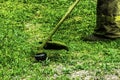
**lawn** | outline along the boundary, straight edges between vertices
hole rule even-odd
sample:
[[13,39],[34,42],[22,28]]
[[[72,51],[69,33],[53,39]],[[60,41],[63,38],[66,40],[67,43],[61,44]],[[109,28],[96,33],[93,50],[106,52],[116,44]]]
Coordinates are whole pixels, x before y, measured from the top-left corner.
[[77,5],[70,15],[66,19],[57,32],[52,38],[53,41],[59,41],[64,43],[68,45],[69,49],[69,51],[62,50],[56,51],[58,50],[46,50],[48,56],[46,60],[37,62],[34,58],[34,56],[37,52],[39,50],[35,47],[40,46],[39,41],[44,41],[54,27],[65,13],[69,7],[74,1],[75,0],[28,0],[30,1],[24,0],[1,0],[0,3],[0,43],[1,41],[0,48],[0,80],[119,80],[120,78],[120,40],[111,41],[103,42],[102,41],[98,42],[87,42],[82,40],[82,36],[83,37],[92,33],[95,27],[96,23],[96,0],[80,0],[79,4]]

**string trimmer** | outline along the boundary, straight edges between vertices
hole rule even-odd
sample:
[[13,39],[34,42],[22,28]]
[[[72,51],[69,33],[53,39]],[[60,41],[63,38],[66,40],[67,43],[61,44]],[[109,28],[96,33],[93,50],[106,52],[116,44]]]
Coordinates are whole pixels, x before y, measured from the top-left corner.
[[76,0],[69,8],[67,12],[65,14],[57,24],[53,30],[50,34],[46,39],[44,42],[40,42],[41,44],[40,48],[39,46],[39,51],[38,52],[35,56],[35,58],[37,61],[42,60],[46,60],[47,55],[44,50],[47,49],[63,49],[68,50],[68,48],[65,44],[56,42],[49,41],[53,38],[52,37],[58,29],[62,23],[63,23],[66,18],[71,12],[80,0]]

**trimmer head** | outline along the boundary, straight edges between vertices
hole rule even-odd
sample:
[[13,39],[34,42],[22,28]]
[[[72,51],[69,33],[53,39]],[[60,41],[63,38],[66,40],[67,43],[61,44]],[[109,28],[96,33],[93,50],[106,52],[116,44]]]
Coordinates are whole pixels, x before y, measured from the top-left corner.
[[38,61],[42,61],[46,60],[47,56],[48,55],[44,52],[40,53],[39,53],[35,55],[35,59]]
[[[43,48],[47,50],[52,50],[50,49],[55,50],[62,50],[63,49],[68,51],[68,48],[66,44],[56,41],[48,41],[44,47]],[[47,54],[45,52],[41,51],[35,55],[35,59],[38,61],[42,61],[46,60],[47,56]],[[40,42],[38,43],[42,44],[42,42]]]

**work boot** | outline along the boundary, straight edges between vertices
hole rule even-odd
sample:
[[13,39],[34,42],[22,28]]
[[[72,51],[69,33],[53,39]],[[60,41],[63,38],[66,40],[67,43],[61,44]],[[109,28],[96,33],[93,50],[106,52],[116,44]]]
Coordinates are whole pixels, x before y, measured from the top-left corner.
[[117,38],[111,38],[99,35],[96,35],[93,34],[89,35],[83,38],[83,41],[104,41],[115,40]]

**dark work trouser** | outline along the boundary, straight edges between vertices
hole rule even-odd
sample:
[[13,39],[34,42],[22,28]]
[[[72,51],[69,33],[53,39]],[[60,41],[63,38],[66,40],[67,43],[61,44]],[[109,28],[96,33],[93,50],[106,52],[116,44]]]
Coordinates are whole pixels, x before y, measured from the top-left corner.
[[101,35],[112,38],[115,38],[120,37],[120,0],[98,0],[97,3],[97,15],[96,26],[94,34]]

